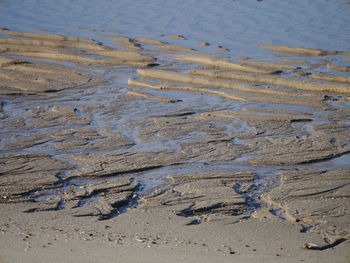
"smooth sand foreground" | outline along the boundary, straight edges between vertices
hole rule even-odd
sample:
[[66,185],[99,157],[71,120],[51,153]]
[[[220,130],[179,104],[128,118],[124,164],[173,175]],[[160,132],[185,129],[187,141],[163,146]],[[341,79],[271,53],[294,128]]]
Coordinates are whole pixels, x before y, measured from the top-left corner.
[[106,221],[98,221],[93,218],[73,218],[63,211],[57,212],[42,212],[25,215],[21,213],[21,206],[5,206],[1,205],[1,209],[7,208],[8,216],[7,220],[2,219],[0,245],[1,262],[120,262],[250,262],[347,262],[350,255],[349,242],[345,242],[334,249],[328,249],[323,251],[309,250],[301,248],[306,243],[324,244],[323,240],[319,235],[310,233],[301,233],[299,225],[280,220],[275,218],[261,219],[248,218],[237,221],[229,217],[196,225],[188,225],[193,219],[179,217],[170,213],[165,213],[161,211],[143,212],[133,210],[116,218]]

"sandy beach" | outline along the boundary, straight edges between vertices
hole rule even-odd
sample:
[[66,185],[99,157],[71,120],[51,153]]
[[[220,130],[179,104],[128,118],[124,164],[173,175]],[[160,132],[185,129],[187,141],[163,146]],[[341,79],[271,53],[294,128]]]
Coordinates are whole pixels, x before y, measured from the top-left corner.
[[[200,27],[168,29],[167,34],[160,34],[155,23],[142,29],[139,24],[129,32],[122,26],[100,24],[95,28],[84,28],[75,24],[86,21],[79,16],[70,27],[60,23],[61,30],[47,23],[39,28],[13,24],[11,15],[5,15],[0,35],[0,263],[17,262],[309,262],[349,262],[350,254],[350,167],[349,163],[350,113],[350,47],[346,43],[346,36],[339,36],[336,40],[315,42],[312,37],[287,41],[280,31],[280,41],[268,41],[263,33],[261,39],[243,38],[241,43],[231,43],[229,38],[209,38],[211,28],[199,37]],[[261,19],[272,3],[267,1],[250,3],[232,2],[239,11],[263,6],[256,20]],[[219,4],[208,18],[214,26],[218,14],[226,15]],[[175,27],[181,13],[180,4],[173,17]],[[288,14],[292,15],[304,6],[300,3]],[[286,4],[275,5],[276,10],[284,10]],[[291,25],[290,31],[301,29],[299,25]],[[145,11],[143,20],[147,20],[151,11]],[[9,11],[14,6],[5,4],[3,9]],[[249,23],[239,16],[250,31]],[[334,19],[333,29],[341,22]],[[242,49],[244,42],[254,41]]]

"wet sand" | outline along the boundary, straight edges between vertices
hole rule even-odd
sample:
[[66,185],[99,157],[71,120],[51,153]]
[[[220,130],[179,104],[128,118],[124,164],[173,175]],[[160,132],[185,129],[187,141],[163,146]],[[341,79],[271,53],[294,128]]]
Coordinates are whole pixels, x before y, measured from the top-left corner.
[[[336,63],[348,55],[347,51],[333,51],[269,45],[261,46],[276,53],[276,61],[261,61],[254,58],[241,60],[188,48],[179,44],[190,40],[181,35],[168,35],[169,42],[145,38],[130,38],[119,33],[104,35],[106,39],[115,41],[112,47],[88,38],[79,38],[57,34],[21,32],[2,29],[0,40],[1,131],[0,180],[0,262],[63,262],[103,262],[120,259],[124,262],[212,262],[216,259],[220,262],[297,262],[346,262],[349,256],[349,189],[350,181],[349,152],[350,85],[343,67],[335,67]],[[173,44],[170,39],[181,41]]]

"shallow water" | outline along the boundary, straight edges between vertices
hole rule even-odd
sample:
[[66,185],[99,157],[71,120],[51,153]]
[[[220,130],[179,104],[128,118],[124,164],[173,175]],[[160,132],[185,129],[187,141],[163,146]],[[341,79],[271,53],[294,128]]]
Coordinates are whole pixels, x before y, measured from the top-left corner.
[[160,0],[142,1],[134,1],[120,0],[116,1],[104,0],[98,2],[90,0],[75,1],[71,0],[56,1],[50,0],[1,0],[0,5],[0,25],[15,30],[29,32],[42,29],[55,31],[65,34],[97,38],[96,32],[84,30],[86,29],[107,30],[113,30],[121,32],[128,36],[149,37],[154,38],[161,34],[173,35],[180,34],[192,40],[186,45],[195,45],[197,41],[207,41],[214,45],[221,45],[232,50],[232,53],[240,56],[251,54],[264,56],[272,52],[260,50],[258,54],[256,45],[265,44],[279,44],[336,50],[350,50],[350,2],[345,0],[330,1],[326,0],[313,1],[295,0],[280,1],[276,0],[266,0],[258,2],[254,0],[223,0],[214,2],[210,0],[194,0],[184,1],[180,0],[164,1]]

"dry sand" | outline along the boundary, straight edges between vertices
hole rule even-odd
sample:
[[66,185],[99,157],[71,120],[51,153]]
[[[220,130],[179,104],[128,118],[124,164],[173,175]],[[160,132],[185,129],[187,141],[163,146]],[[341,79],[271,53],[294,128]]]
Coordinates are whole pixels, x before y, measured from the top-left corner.
[[302,249],[304,243],[324,244],[323,240],[319,235],[310,233],[300,233],[300,226],[276,218],[264,219],[243,219],[239,221],[233,218],[227,218],[195,225],[189,225],[193,219],[180,217],[161,210],[144,212],[132,210],[113,219],[106,221],[97,221],[89,217],[73,217],[63,211],[55,212],[41,212],[23,215],[22,211],[29,206],[18,205],[2,205],[1,209],[6,209],[8,215],[5,222],[2,218],[1,235],[1,252],[2,262],[180,262],[320,262],[345,262],[349,256],[349,245],[344,243],[332,249],[322,251]]
[[[293,53],[295,57],[277,58],[285,64],[254,60],[243,62],[220,58],[181,46],[151,39],[108,36],[117,42],[114,49],[92,40],[47,33],[24,33],[1,29],[2,33],[18,38],[0,38],[0,100],[1,147],[0,164],[0,262],[294,262],[348,262],[350,255],[349,197],[350,173],[348,162],[349,151],[349,83],[346,77],[334,73],[309,74],[316,69],[340,69],[326,63],[305,63],[300,69],[286,62],[297,61],[308,56],[339,56],[347,53],[302,48],[263,46],[272,50]],[[188,41],[184,36],[174,35],[170,39]]]

